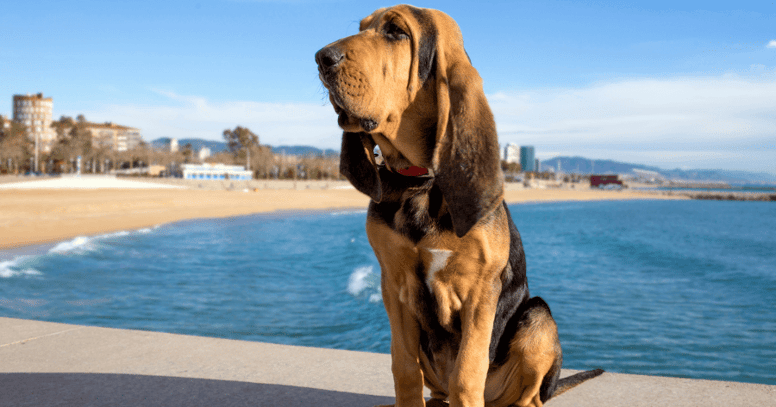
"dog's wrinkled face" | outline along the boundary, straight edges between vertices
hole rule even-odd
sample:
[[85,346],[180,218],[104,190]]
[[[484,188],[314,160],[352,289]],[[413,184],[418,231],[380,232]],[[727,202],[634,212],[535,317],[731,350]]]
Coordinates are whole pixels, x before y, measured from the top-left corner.
[[398,6],[388,9],[380,9],[361,21],[359,33],[332,43],[320,50],[316,55],[320,79],[329,92],[330,101],[339,117],[338,124],[347,132],[366,132],[374,135],[374,139],[380,146],[388,164],[400,168],[410,164],[426,166],[430,159],[429,143],[433,143],[422,132],[435,125],[437,113],[432,91],[423,88],[419,75],[419,69],[430,71],[430,56],[426,55],[422,68],[420,62],[419,48],[424,47],[426,53],[431,52],[428,34],[424,32],[420,19],[425,11],[409,6]]
[[332,104],[339,115],[339,125],[346,131],[354,132],[363,131],[370,132],[384,130],[391,115],[406,108],[407,100],[407,85],[409,81],[412,48],[410,43],[412,30],[400,12],[379,10],[362,21],[359,33],[336,42],[324,48],[315,55],[319,66],[319,76],[329,93]]

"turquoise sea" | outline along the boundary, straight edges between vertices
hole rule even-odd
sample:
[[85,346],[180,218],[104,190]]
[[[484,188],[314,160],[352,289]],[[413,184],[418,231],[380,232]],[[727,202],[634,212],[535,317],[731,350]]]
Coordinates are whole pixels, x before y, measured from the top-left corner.
[[[510,205],[511,210],[526,247],[530,292],[547,300],[558,323],[564,352],[564,367],[578,369],[599,367],[616,372],[776,384],[776,204],[767,202],[695,201],[621,201]],[[52,245],[0,253],[0,316],[288,344],[389,353],[390,332],[380,296],[378,266],[364,233],[365,211],[290,213],[191,221],[98,236],[82,237]]]

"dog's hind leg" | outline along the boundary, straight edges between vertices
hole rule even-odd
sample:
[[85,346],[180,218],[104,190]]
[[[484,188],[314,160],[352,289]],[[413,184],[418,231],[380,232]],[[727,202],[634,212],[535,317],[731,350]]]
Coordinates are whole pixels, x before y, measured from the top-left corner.
[[517,406],[521,407],[540,406],[552,397],[560,394],[587,380],[603,373],[600,369],[578,373],[563,379],[559,379],[563,358],[556,325],[548,306],[540,297],[534,297],[521,307],[521,311],[513,317],[508,331],[513,332],[509,345],[509,354],[507,360],[500,366],[491,370],[486,389],[486,398],[491,406]]
[[558,382],[562,360],[562,353],[558,337],[557,326],[546,303],[540,297],[533,297],[513,316],[505,333],[512,337],[503,339],[509,341],[508,357],[500,366],[492,368],[489,374],[486,389],[486,398],[489,406],[517,406],[521,407],[540,406],[552,395]]

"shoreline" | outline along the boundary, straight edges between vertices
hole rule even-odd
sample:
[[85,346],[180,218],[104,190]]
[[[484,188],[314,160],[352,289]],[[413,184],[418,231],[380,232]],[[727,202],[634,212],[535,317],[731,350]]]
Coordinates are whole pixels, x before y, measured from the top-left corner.
[[[259,185],[251,189],[252,183],[233,185],[229,189],[205,184],[209,188],[148,189],[0,189],[0,250],[6,251],[59,242],[81,236],[91,236],[157,226],[185,220],[231,217],[263,213],[271,213],[366,209],[370,199],[354,189],[345,181],[253,181]],[[592,190],[588,188],[570,189],[528,189],[508,184],[505,190],[505,201],[510,204],[544,202],[650,199],[687,199],[686,197],[631,190],[615,191]]]

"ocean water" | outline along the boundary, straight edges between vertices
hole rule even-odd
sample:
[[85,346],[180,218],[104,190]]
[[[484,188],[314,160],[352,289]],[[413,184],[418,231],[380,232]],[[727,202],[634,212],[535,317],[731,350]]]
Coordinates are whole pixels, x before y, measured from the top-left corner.
[[677,186],[671,187],[654,186],[656,187],[636,187],[635,190],[658,191],[689,192],[712,192],[731,193],[772,194],[776,193],[776,185],[770,185],[766,184],[758,185],[752,185],[745,184],[741,185],[732,185],[727,188],[703,188],[681,187]]
[[[767,202],[693,201],[623,201],[525,204],[509,206],[525,244],[531,294],[546,299],[558,324],[564,352],[564,367],[575,369],[601,368],[616,372],[776,384],[776,205]],[[181,222],[157,227],[75,239],[22,252],[0,252],[0,316],[310,346],[389,353],[390,331],[380,295],[380,271],[364,232],[366,211],[349,211],[250,216]]]

